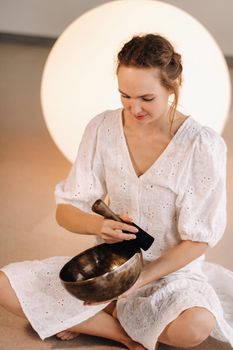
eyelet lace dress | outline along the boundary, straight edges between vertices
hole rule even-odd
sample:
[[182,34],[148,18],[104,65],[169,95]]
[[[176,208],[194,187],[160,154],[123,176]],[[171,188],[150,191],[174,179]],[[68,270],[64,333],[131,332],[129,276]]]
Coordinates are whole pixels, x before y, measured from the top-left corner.
[[[145,264],[156,259],[169,249],[183,240],[206,242],[212,247],[219,241],[224,231],[226,222],[225,174],[226,166],[226,148],[223,139],[209,127],[203,127],[190,116],[186,119],[161,155],[147,171],[139,177],[135,173],[123,131],[122,118],[122,109],[107,111],[94,118],[87,126],[81,142],[76,160],[66,180],[58,184],[55,191],[57,203],[69,204],[91,213],[91,206],[97,198],[104,198],[108,194],[109,204],[114,212],[128,214],[140,226],[156,238],[150,249],[142,254]],[[185,310],[194,307],[204,307],[215,316],[217,323],[211,335],[220,340],[228,342],[233,346],[233,272],[217,265],[205,262],[203,255],[181,269],[147,285],[134,292],[126,299],[120,299],[117,303],[117,310],[119,321],[132,339],[141,343],[149,350],[154,350],[157,339],[165,327]],[[104,308],[106,304],[87,306],[81,301],[72,296],[64,289],[59,280],[59,270],[72,257],[53,257],[42,261],[29,261],[11,264],[1,269],[7,275],[25,313],[32,326],[42,339],[73,326],[89,318]],[[97,243],[101,243],[101,239],[97,239]]]

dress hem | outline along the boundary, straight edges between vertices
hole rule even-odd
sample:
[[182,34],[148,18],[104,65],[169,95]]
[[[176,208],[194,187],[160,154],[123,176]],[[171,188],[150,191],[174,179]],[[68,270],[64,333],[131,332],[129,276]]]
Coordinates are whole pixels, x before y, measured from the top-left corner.
[[[94,316],[99,312],[105,308],[109,303],[110,302],[99,305],[90,306],[90,310],[88,310],[82,313],[81,318],[80,315],[73,317],[65,322],[58,326],[58,325],[53,328],[48,332],[44,332],[38,329],[33,320],[28,315],[27,309],[23,303],[21,302],[21,298],[17,291],[17,287],[15,284],[13,279],[4,268],[1,268],[0,271],[4,272],[4,273],[8,279],[11,286],[14,291],[26,318],[32,327],[42,340],[43,340],[50,337],[55,335],[60,332],[79,324],[80,323]],[[96,309],[96,312],[94,312],[94,309]],[[75,320],[78,318],[77,322]]]
[[[211,334],[209,335],[216,339],[230,344],[233,348],[233,341],[231,340],[231,336],[226,333],[228,332],[225,332],[223,324],[227,325],[226,322],[223,317],[220,317],[216,312],[206,305],[202,304],[198,304],[197,302],[193,303],[188,302],[184,305],[178,310],[175,310],[170,316],[166,314],[166,319],[162,318],[160,321],[160,325],[157,329],[157,331],[153,336],[151,332],[150,331],[150,335],[147,334],[144,339],[148,340],[144,342],[143,342],[141,338],[137,339],[136,337],[132,337],[132,335],[125,329],[126,333],[135,341],[139,342],[144,346],[145,346],[147,350],[154,350],[159,337],[163,331],[167,326],[169,324],[177,318],[183,312],[191,308],[195,307],[199,307],[204,308],[213,314],[216,320],[216,324],[215,329],[218,328],[218,332],[222,333],[223,336],[219,337]],[[232,340],[233,338],[233,333],[232,335]],[[119,318],[119,322],[121,323],[120,320]],[[124,325],[121,326],[124,328]]]

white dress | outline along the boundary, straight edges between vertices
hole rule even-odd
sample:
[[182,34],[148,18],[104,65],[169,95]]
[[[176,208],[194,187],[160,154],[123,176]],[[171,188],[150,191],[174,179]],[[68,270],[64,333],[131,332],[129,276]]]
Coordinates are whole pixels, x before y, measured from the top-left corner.
[[[225,176],[226,164],[226,148],[223,139],[209,127],[203,127],[191,117],[187,118],[159,158],[142,176],[137,176],[132,164],[123,130],[122,119],[122,109],[107,111],[97,116],[88,124],[81,143],[76,161],[67,179],[56,186],[56,203],[69,203],[87,212],[91,212],[91,207],[96,199],[103,198],[108,194],[110,208],[117,213],[128,213],[135,222],[155,238],[154,242],[150,249],[143,253],[145,263],[155,259],[182,240],[208,242],[209,246],[214,246],[219,240],[224,232],[226,220]],[[139,341],[149,350],[153,350],[158,337],[165,327],[184,310],[196,306],[203,307],[211,311],[218,322],[211,336],[224,341],[228,341],[233,347],[233,272],[217,265],[204,262],[203,255],[183,268],[141,288],[126,299],[121,299],[117,304],[118,317],[125,330],[135,341]],[[107,305],[84,306],[83,302],[68,294],[61,284],[58,276],[61,268],[71,257],[54,257],[41,261],[32,261],[10,264],[2,269],[7,275],[19,299],[25,313],[34,328],[43,339],[85,320],[103,309]]]

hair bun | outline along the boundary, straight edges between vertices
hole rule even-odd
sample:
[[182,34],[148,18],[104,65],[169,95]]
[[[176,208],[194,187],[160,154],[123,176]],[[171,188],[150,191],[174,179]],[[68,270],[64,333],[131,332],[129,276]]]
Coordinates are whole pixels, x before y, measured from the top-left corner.
[[170,76],[172,79],[176,79],[181,74],[183,69],[182,67],[181,56],[180,54],[173,51],[173,53],[171,57],[170,61],[167,66],[170,72]]
[[181,64],[181,55],[179,53],[173,52],[172,59],[176,64]]

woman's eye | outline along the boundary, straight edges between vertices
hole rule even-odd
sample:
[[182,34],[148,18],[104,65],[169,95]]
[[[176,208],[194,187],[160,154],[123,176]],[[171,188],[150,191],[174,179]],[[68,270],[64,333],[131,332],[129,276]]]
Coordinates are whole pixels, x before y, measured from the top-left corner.
[[152,97],[154,98],[142,98],[143,101],[149,102],[154,100],[156,98]]
[[[142,100],[146,102],[149,102],[154,100],[155,98],[156,97],[148,98],[142,97]],[[125,95],[121,95],[121,97],[126,99],[130,99],[130,96]]]

